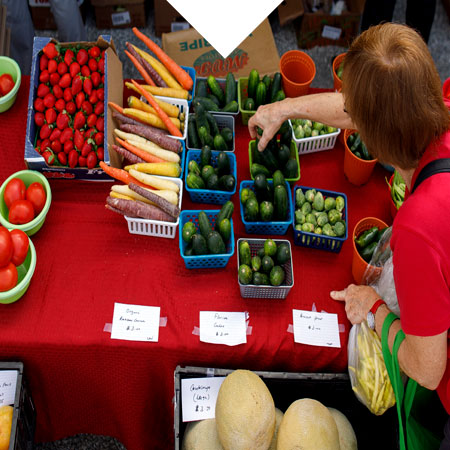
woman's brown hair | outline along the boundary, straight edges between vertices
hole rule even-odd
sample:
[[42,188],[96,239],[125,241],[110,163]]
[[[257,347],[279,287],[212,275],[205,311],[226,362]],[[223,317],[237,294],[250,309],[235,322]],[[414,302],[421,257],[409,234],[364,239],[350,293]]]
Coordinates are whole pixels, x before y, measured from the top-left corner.
[[357,128],[370,153],[382,162],[392,164],[404,169],[415,168],[428,145],[440,136],[449,128],[450,122],[449,112],[443,101],[440,78],[426,44],[417,32],[407,26],[393,23],[386,23],[369,28],[355,39],[345,57],[342,89],[346,108]]

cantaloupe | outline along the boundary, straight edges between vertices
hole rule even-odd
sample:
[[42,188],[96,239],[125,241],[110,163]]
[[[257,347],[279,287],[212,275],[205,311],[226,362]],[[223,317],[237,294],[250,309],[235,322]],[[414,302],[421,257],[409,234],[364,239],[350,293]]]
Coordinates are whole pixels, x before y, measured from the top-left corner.
[[328,409],[332,415],[336,423],[338,430],[341,450],[357,450],[357,439],[355,433],[351,424],[345,415],[340,411],[334,408],[328,407]]
[[278,432],[278,437],[277,450],[340,450],[339,435],[337,426],[333,417],[327,408],[321,402],[311,399],[305,398],[293,402],[286,411],[280,425]]
[[275,430],[275,408],[272,396],[266,385],[259,376],[249,370],[236,370],[227,376],[220,387],[216,403],[215,416],[218,435],[221,443],[225,450],[268,450]]
[[0,450],[8,450],[9,447],[11,431],[13,415],[13,406],[1,406],[0,409]]
[[284,415],[284,414],[280,409],[276,408],[275,409],[275,417],[276,421],[274,434],[272,440],[272,441],[268,450],[276,450],[277,448],[277,444],[278,430],[282,419]]
[[206,419],[200,421],[190,422],[187,426],[183,436],[182,450],[224,450],[218,438],[215,419]]

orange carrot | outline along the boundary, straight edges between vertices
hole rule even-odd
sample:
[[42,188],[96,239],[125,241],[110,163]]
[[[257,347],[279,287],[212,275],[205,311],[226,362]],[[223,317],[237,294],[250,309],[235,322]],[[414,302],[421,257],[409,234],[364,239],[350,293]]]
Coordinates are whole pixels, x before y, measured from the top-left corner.
[[135,80],[130,80],[133,84],[146,99],[150,104],[154,108],[158,115],[164,123],[171,135],[175,136],[182,137],[182,133],[180,131],[173,123],[165,112],[161,108],[155,100],[152,95],[139,85]]
[[121,114],[123,114],[123,108],[115,103],[111,102],[108,102],[108,106],[112,107],[115,110]]
[[129,58],[142,76],[146,83],[153,86],[156,86],[153,80],[138,60],[138,59],[133,56],[129,51],[125,50],[125,53]]
[[123,183],[128,184],[132,182],[136,183],[140,186],[145,187],[149,186],[145,184],[136,179],[132,176],[126,171],[122,169],[115,168],[108,165],[103,161],[100,161],[100,166],[104,171],[107,174],[113,178],[123,182]]
[[140,149],[126,141],[121,139],[120,138],[116,136],[116,141],[126,149],[147,162],[167,162],[167,161],[163,159],[153,155],[145,151]]
[[155,54],[164,65],[175,77],[185,90],[191,90],[193,86],[193,81],[189,74],[184,70],[171,58],[156,44],[149,38],[135,27],[133,27],[133,31],[136,36]]

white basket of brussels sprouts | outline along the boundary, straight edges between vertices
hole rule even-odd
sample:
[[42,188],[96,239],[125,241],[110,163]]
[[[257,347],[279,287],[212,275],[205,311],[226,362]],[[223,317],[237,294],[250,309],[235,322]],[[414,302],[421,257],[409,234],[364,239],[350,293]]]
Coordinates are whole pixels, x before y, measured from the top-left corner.
[[295,142],[297,146],[299,154],[304,154],[316,152],[324,150],[332,149],[335,145],[337,137],[341,131],[340,129],[329,126],[319,122],[316,122],[304,119],[290,119],[289,122],[292,128],[292,138]]
[[297,245],[331,251],[336,253],[340,251],[344,242],[348,236],[348,225],[347,220],[348,216],[347,199],[346,195],[342,193],[317,189],[303,186],[296,186],[293,193],[294,215],[293,223],[294,233],[294,243]]

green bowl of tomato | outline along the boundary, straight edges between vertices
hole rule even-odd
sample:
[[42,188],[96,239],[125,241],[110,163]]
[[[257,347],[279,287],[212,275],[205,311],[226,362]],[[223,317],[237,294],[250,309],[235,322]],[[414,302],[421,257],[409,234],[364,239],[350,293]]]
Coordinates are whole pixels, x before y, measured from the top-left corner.
[[[13,174],[4,181],[0,188],[0,224],[9,229],[15,228],[24,231],[29,237],[38,232],[43,225],[47,214],[49,210],[52,198],[50,186],[46,177],[39,172],[30,170],[23,170]],[[14,179],[18,179],[23,181],[22,188],[25,187],[27,196],[33,203],[31,208],[28,201],[22,203],[19,208],[11,206],[12,200],[24,198],[25,193],[20,191],[20,186],[16,187]],[[39,205],[37,212],[33,211],[33,205]],[[42,187],[41,189],[34,183],[39,183]],[[12,222],[11,214],[15,216]],[[33,185],[33,190],[30,186]],[[10,186],[7,185],[12,182]],[[7,207],[10,205],[11,209]]]
[[15,102],[21,82],[21,71],[19,66],[15,60],[5,56],[0,56],[0,113],[8,110]]
[[[29,246],[27,255],[23,263],[17,267],[17,273],[18,277],[16,286],[4,292],[0,292],[0,304],[7,304],[15,302],[22,297],[28,288],[32,277],[34,273],[36,264],[36,253],[34,245],[29,238]],[[4,278],[8,276],[8,274],[4,274]]]

